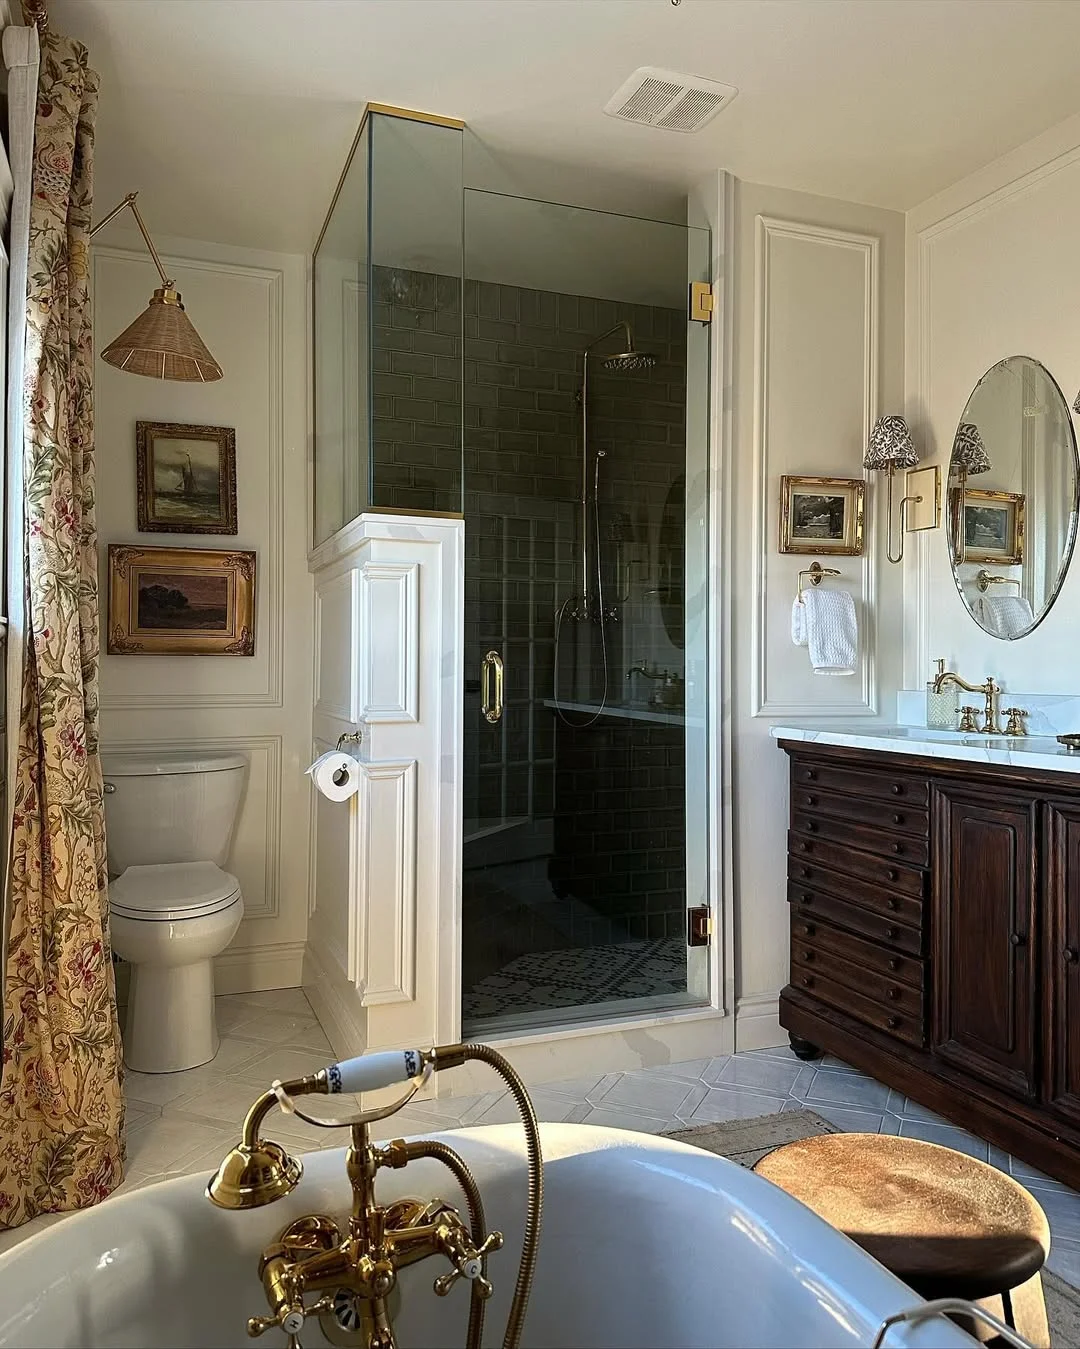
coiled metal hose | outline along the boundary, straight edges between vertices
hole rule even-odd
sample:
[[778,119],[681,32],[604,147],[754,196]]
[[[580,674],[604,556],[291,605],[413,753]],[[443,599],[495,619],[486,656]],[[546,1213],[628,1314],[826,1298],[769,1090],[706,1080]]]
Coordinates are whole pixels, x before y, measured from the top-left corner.
[[503,1349],[518,1349],[534,1276],[542,1220],[543,1188],[542,1155],[536,1116],[523,1082],[511,1064],[498,1052],[486,1045],[474,1043],[434,1048],[431,1052],[436,1071],[460,1065],[469,1060],[484,1062],[498,1073],[507,1084],[519,1111],[526,1139],[528,1178],[527,1214],[518,1275],[503,1341]]

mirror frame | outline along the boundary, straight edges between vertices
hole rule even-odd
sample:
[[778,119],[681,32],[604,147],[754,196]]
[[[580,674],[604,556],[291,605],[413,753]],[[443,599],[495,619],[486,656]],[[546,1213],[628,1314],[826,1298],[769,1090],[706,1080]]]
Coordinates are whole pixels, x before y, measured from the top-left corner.
[[[985,636],[1013,643],[1029,636],[1041,625],[1056,603],[1064,586],[1073,558],[1078,529],[1078,514],[1080,510],[1080,450],[1073,421],[1073,409],[1053,374],[1043,362],[1020,351],[999,360],[985,371],[968,394],[950,445],[945,488],[947,506],[945,536],[951,574],[964,611]],[[956,557],[956,541],[952,538],[953,514],[949,495],[952,476],[952,456],[957,434],[964,423],[969,405],[980,387],[999,368],[1014,360],[1028,361],[1043,372],[1065,407],[1074,464],[1074,486],[1070,512],[1071,523],[1052,595],[1024,632],[1011,637],[1003,637],[984,628],[970,608],[957,568]],[[962,503],[957,528],[964,528]]]

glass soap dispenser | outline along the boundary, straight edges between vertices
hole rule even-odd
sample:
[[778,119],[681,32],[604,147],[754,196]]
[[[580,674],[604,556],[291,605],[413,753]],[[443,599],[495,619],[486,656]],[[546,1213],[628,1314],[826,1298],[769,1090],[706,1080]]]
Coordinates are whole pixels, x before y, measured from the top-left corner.
[[957,703],[958,687],[952,683],[943,688],[939,692],[935,692],[935,681],[945,670],[945,659],[936,659],[935,677],[926,684],[926,728],[955,730],[957,725]]

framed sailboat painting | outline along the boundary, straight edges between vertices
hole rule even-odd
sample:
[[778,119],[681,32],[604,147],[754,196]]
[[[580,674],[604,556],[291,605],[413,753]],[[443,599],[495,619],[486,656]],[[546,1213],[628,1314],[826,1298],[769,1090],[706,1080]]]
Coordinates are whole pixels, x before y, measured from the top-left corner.
[[136,426],[138,530],[142,532],[235,535],[237,530],[235,432],[234,428],[137,421]]

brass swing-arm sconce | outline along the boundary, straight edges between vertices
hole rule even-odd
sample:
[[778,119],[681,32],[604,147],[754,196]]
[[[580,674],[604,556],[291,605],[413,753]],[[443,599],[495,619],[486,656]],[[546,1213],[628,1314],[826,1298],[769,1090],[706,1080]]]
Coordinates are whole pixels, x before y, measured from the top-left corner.
[[123,211],[130,208],[163,284],[155,289],[146,310],[101,353],[102,359],[120,370],[155,378],[192,382],[211,382],[222,378],[222,369],[203,342],[186,313],[174,280],[168,277],[136,204],[137,193],[132,192],[90,230],[91,239]]
[[[884,471],[888,474],[886,558],[893,564],[903,561],[903,537],[905,532],[934,528],[940,524],[940,472],[937,464],[918,470],[920,460],[904,417],[893,415],[879,417],[873,428],[863,462],[864,468],[874,471]],[[905,494],[900,503],[900,544],[898,553],[893,553],[893,478],[897,468],[907,469]],[[922,506],[921,510],[910,510]]]

